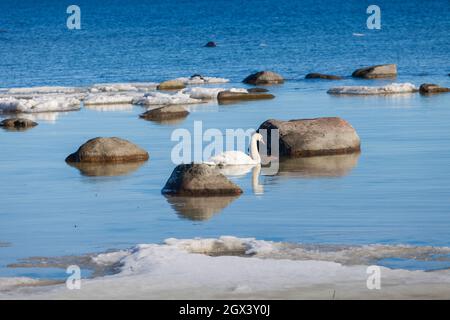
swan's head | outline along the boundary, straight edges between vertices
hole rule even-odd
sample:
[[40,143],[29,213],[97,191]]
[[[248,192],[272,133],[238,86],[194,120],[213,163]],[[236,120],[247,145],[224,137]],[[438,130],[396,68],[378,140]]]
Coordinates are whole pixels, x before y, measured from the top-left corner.
[[260,142],[264,144],[265,144],[263,137],[260,133],[254,133],[252,137],[252,139],[253,139],[258,142]]

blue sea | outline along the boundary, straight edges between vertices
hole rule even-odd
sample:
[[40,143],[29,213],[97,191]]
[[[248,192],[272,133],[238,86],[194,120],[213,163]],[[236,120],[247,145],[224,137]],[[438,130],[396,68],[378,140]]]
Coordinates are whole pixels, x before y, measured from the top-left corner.
[[[39,126],[24,132],[0,131],[0,276],[60,277],[65,272],[35,268],[9,268],[8,265],[33,256],[49,257],[82,254],[130,247],[140,243],[158,243],[167,238],[217,237],[223,235],[308,244],[450,246],[450,94],[423,96],[418,94],[389,96],[337,97],[325,93],[330,87],[344,85],[386,85],[395,80],[354,80],[349,76],[358,67],[395,62],[399,74],[395,82],[432,83],[450,87],[450,4],[448,0],[375,1],[381,9],[381,30],[371,30],[366,27],[368,1],[250,0],[245,1],[221,0],[85,1],[0,1],[0,88],[43,86],[87,86],[95,83],[160,81],[197,74],[228,78],[232,87],[247,87],[240,81],[255,71],[272,70],[285,76],[286,84],[269,88],[275,100],[198,107],[182,122],[170,124],[154,123],[137,118],[144,108],[138,106],[108,111],[91,108],[39,118]],[[264,192],[253,193],[252,174],[231,178],[245,190],[240,197],[216,203],[207,201],[188,205],[202,209],[203,215],[193,215],[161,195],[161,189],[175,167],[169,154],[175,143],[169,139],[174,129],[186,128],[192,131],[195,121],[203,121],[203,128],[255,129],[264,121],[272,118],[286,120],[338,115],[351,123],[362,139],[361,155],[344,157],[338,160],[338,169],[318,163],[292,163],[293,170],[286,170],[278,175],[258,177]],[[149,151],[151,160],[126,175],[107,177],[86,176],[63,160],[87,140],[98,136],[118,136],[134,142]],[[416,269],[450,268],[450,260],[426,263],[409,260],[404,264],[393,258],[384,265]],[[73,3],[81,8],[81,30],[68,30],[66,9]],[[309,71],[347,76],[341,81],[304,80]],[[204,48],[207,41],[217,42],[216,48]]]

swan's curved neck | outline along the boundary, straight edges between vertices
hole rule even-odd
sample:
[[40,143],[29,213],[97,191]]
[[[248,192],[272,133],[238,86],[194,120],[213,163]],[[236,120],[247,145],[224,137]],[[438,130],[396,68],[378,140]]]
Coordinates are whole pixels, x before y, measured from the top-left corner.
[[259,163],[261,160],[258,150],[256,137],[254,135],[251,140],[250,149],[250,157],[255,161]]

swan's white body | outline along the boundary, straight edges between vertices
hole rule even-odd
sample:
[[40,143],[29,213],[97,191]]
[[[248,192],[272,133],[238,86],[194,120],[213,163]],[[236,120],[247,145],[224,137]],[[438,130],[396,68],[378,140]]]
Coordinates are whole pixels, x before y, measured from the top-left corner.
[[212,157],[209,159],[207,163],[217,165],[223,165],[227,166],[232,165],[255,165],[261,163],[261,159],[258,151],[257,142],[260,141],[264,144],[263,139],[261,134],[256,133],[251,137],[250,148],[250,156],[241,151],[228,151]]

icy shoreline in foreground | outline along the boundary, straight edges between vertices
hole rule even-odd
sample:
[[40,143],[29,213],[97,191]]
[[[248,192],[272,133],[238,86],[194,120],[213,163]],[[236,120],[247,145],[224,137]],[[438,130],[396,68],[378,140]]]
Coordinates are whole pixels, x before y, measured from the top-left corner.
[[227,299],[236,298],[301,299],[305,298],[320,299],[412,299],[416,298],[445,299],[450,297],[450,270],[428,272],[381,268],[381,290],[367,290],[367,265],[370,260],[390,256],[426,258],[438,254],[449,254],[450,248],[444,247],[425,247],[374,245],[357,247],[345,247],[323,251],[305,246],[231,237],[223,237],[216,239],[167,239],[164,244],[150,244],[138,245],[132,249],[94,255],[92,261],[100,266],[118,266],[118,274],[82,280],[81,290],[68,290],[64,284],[51,284],[28,278],[0,278],[0,299]]

